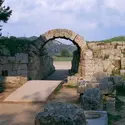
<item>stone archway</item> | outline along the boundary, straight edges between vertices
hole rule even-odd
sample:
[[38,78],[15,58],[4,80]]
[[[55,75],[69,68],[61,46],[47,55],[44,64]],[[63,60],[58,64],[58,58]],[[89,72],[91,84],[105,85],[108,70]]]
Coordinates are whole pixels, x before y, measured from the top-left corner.
[[46,42],[52,39],[57,38],[61,38],[68,39],[72,41],[78,46],[79,46],[80,49],[83,50],[86,48],[86,43],[83,38],[84,37],[82,37],[71,30],[65,29],[52,29],[54,30],[49,30],[49,31],[41,35],[41,37],[44,37]]
[[[39,79],[40,77],[40,73],[39,68],[37,69],[36,67],[36,71],[34,71],[32,70],[35,70],[35,66],[36,66],[40,65],[40,61],[37,62],[37,65],[35,61],[38,59],[41,54],[41,48],[43,48],[43,47],[47,42],[56,38],[60,38],[67,39],[71,41],[79,48],[80,52],[80,60],[78,69],[78,73],[80,77],[83,77],[84,75],[84,71],[85,73],[84,67],[82,63],[83,63],[85,53],[83,53],[87,50],[87,46],[86,42],[85,42],[83,37],[82,37],[78,34],[77,34],[71,30],[65,29],[52,29],[54,30],[49,30],[49,31],[41,35],[40,36],[31,46],[30,44],[29,51],[29,58],[28,73],[29,71],[28,76],[32,79]],[[34,74],[33,72],[34,72],[36,73]],[[33,68],[34,66],[34,69]]]

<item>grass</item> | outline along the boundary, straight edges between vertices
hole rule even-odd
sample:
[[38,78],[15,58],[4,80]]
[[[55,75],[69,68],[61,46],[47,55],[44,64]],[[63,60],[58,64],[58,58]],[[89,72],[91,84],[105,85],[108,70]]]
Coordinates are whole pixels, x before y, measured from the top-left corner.
[[69,85],[65,85],[65,87],[70,88],[77,88],[77,86]]
[[61,88],[62,88],[62,84],[59,84],[57,88],[54,90],[54,94],[58,94]]
[[121,116],[119,115],[115,115],[108,113],[108,125],[113,125],[113,122],[119,121],[121,118]]
[[117,96],[125,96],[125,87],[123,86],[118,87],[116,88],[117,90]]
[[117,89],[116,98],[116,106],[115,104],[116,111],[116,115],[109,113],[108,114],[108,125],[113,125],[114,122],[115,124],[115,122],[120,120],[124,117],[119,113],[124,110],[123,106],[125,105],[123,101],[117,97],[120,95],[121,97],[121,95],[124,96],[124,89],[123,91],[121,86],[119,89],[119,92]]
[[56,57],[55,56],[54,61],[72,61],[73,57]]

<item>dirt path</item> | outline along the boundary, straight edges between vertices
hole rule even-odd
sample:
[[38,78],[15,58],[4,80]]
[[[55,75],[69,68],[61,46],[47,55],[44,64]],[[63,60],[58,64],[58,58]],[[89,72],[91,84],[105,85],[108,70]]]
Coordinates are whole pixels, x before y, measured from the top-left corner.
[[[44,104],[40,103],[34,103],[36,104],[29,103],[31,104],[25,103],[15,104],[9,103],[11,104],[4,103],[0,103],[0,125],[34,125],[34,121],[37,114],[39,112],[43,111],[44,107]],[[52,101],[59,102],[57,101],[62,102],[69,102],[75,104],[77,104],[79,95],[77,94],[75,89],[67,88],[63,87],[60,91],[52,95],[48,101],[48,102]]]
[[1,103],[0,106],[0,125],[34,125],[34,121],[35,117],[37,114],[39,112],[43,110],[43,104],[9,104]]
[[[61,61],[55,61],[54,64],[56,70],[52,75],[47,78],[49,80],[61,80],[65,79],[68,75],[69,74],[68,70],[71,69],[71,62],[69,61],[65,62]],[[7,97],[14,91],[17,89],[15,88],[11,89],[8,89],[1,93],[0,94],[0,103],[2,101]]]
[[[40,103],[20,103],[16,104],[12,103],[0,103],[0,125],[34,125],[34,122],[35,118],[38,113],[39,112],[43,111],[44,107],[44,104]],[[75,89],[67,88],[63,87],[60,91],[52,95],[48,101],[48,102],[53,101],[58,102],[56,101],[64,102],[77,103],[78,98],[78,94],[77,94]],[[54,62],[55,67],[56,65],[56,70],[58,70],[47,79],[55,79],[56,77],[57,81],[59,79],[65,78],[68,74],[68,69],[72,68],[71,67],[71,63],[69,62]],[[7,93],[6,95],[8,95]]]
[[62,62],[58,61],[56,62],[54,62],[55,69],[56,69],[54,73],[47,78],[47,80],[62,80],[66,79],[69,74],[69,70],[71,69],[71,62],[70,61],[68,62],[64,62],[60,61]]

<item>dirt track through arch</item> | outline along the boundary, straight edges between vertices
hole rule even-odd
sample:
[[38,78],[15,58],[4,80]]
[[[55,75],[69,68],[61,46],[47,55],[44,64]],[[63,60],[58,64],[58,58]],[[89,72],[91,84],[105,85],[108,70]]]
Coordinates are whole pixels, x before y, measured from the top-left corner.
[[55,62],[54,61],[55,70],[56,68],[55,72],[52,72],[54,73],[50,75],[47,79],[48,80],[62,80],[66,79],[69,74],[69,70],[71,69],[71,62],[69,61],[65,62],[61,61],[57,62],[59,61]]

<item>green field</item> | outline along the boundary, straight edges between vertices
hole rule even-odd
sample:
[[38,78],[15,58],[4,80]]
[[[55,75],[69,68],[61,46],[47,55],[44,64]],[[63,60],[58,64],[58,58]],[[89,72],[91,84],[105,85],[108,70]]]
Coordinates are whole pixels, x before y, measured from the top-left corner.
[[54,57],[54,61],[72,61],[73,57]]

